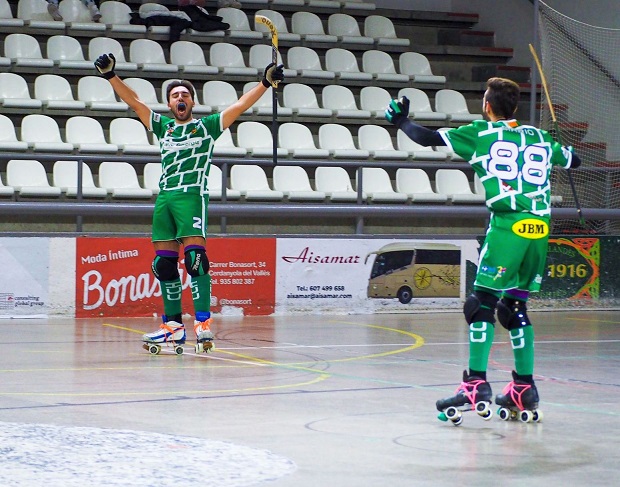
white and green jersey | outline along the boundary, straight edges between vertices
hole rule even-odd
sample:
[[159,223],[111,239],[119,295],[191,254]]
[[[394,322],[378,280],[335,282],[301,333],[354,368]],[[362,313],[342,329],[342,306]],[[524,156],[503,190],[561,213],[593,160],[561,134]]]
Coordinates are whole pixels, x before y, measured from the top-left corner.
[[486,203],[490,210],[496,212],[523,212],[545,217],[550,216],[550,177],[553,164],[569,169],[572,159],[572,152],[555,141],[548,132],[531,126],[521,125],[515,120],[491,122],[477,120],[470,124],[440,133],[446,143],[454,152],[468,161],[484,185],[486,196]]
[[177,124],[175,119],[151,112],[151,130],[158,138],[160,146],[162,169],[162,176],[159,183],[160,189],[164,191],[171,190],[196,191],[207,193],[207,178],[210,166],[215,140],[222,134],[221,118],[219,113],[192,120],[184,124]]

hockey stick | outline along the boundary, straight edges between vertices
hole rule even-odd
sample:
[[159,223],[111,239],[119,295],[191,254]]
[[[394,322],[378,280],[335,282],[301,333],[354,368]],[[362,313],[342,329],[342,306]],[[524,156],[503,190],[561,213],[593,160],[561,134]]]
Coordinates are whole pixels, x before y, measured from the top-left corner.
[[[278,130],[277,117],[277,87],[280,82],[274,80],[272,83],[272,128],[273,150],[273,162],[274,166],[277,165],[277,134]],[[255,18],[256,23],[264,24],[269,30],[271,34],[272,54],[272,62],[277,65],[278,59],[278,32],[273,22],[268,17],[260,15],[256,15]]]
[[[541,79],[541,83],[543,88],[555,131],[556,131],[558,139],[561,145],[563,145],[562,137],[557,119],[555,113],[554,107],[551,101],[545,76],[538,56],[532,44],[529,44],[529,48],[537,67]],[[571,189],[573,195],[581,226],[585,226],[585,220],[582,214],[582,209],[578,198],[574,181],[569,167],[567,171],[568,178]]]

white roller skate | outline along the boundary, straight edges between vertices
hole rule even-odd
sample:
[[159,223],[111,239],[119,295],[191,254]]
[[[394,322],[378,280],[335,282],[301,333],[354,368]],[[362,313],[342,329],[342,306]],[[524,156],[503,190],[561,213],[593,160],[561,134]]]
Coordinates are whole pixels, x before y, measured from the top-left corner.
[[456,390],[454,396],[445,399],[441,399],[436,402],[436,407],[439,412],[438,419],[442,421],[450,421],[454,426],[458,426],[463,422],[462,413],[466,411],[475,410],[477,414],[485,420],[490,420],[493,414],[491,408],[492,392],[490,384],[481,378],[476,376],[468,376],[467,371],[463,371],[463,381]]
[[495,401],[499,408],[497,414],[503,421],[518,420],[525,423],[542,421],[543,416],[542,411],[538,409],[539,397],[535,383],[522,380],[515,371],[512,371],[513,381],[507,384],[502,393],[497,395]]
[[194,330],[196,334],[197,340],[195,348],[196,353],[200,353],[204,352],[207,353],[214,348],[213,339],[214,341],[214,335],[210,328],[213,319],[210,317],[210,313],[197,313],[196,320],[194,324]]
[[162,348],[162,344],[173,347],[174,351],[177,355],[181,355],[183,353],[183,349],[182,345],[185,343],[186,337],[185,328],[183,324],[175,321],[169,321],[161,324],[159,329],[151,333],[144,334],[142,338],[144,343],[143,348],[153,355],[156,355],[160,353]]

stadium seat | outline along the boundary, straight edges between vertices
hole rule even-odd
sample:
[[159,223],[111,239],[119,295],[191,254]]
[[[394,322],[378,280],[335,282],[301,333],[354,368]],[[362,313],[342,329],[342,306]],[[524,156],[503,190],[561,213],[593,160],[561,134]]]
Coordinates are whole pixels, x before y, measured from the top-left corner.
[[113,162],[105,161],[100,163],[98,170],[98,187],[106,189],[108,193],[114,198],[151,198],[153,194],[152,190],[141,187],[135,170],[133,166],[126,162]]
[[2,72],[0,75],[0,104],[5,108],[41,109],[42,103],[40,100],[34,99],[30,96],[28,85],[26,81],[21,75],[13,73]]
[[0,0],[0,27],[10,29],[14,29],[16,30],[24,26],[24,22],[22,19],[14,17],[8,0]]
[[[256,115],[266,115],[271,116],[273,112],[273,96],[272,89],[270,86],[255,103],[252,107],[252,112]],[[285,117],[290,117],[293,113],[292,109],[287,107],[282,107],[278,100],[276,107],[278,116]],[[243,88],[243,92],[246,93],[255,87],[259,83],[253,81],[245,84]]]
[[137,93],[139,98],[153,111],[161,113],[168,112],[169,108],[166,102],[160,102],[157,96],[157,94],[153,85],[148,79],[134,77],[124,78],[124,82],[132,88]]
[[60,33],[64,33],[66,27],[64,22],[58,22],[53,20],[47,9],[48,4],[46,0],[19,0],[17,7],[17,18],[22,19],[25,25],[31,28],[38,29],[45,29],[46,31],[56,30]]
[[330,150],[330,155],[335,158],[344,158],[367,159],[370,155],[367,150],[358,149],[355,145],[351,132],[346,126],[334,123],[330,123],[319,126],[319,148]]
[[[207,105],[211,106],[214,111],[220,112],[237,101],[238,101],[238,95],[234,86],[226,81],[216,80],[209,80],[203,86],[203,102]],[[250,107],[243,113],[247,115],[252,113],[252,108]]]
[[[357,191],[353,190],[349,176],[345,169],[341,167],[332,166],[316,167],[315,174],[315,184],[317,191],[321,191],[325,193],[328,198],[333,202],[353,202],[357,201],[358,195]],[[367,195],[362,193],[362,199],[366,199]]]
[[103,129],[99,121],[94,118],[85,116],[75,116],[68,119],[65,126],[65,138],[67,142],[74,144],[78,151],[82,153],[117,153],[119,147],[106,141]]
[[202,74],[207,75],[212,74],[216,74],[220,71],[216,67],[207,65],[202,47],[193,42],[180,40],[173,43],[170,48],[170,55],[171,63],[178,66],[182,74]]
[[220,73],[225,75],[242,76],[257,76],[258,72],[257,68],[247,66],[240,48],[234,44],[223,42],[218,42],[211,45],[209,51],[209,64],[218,68]]
[[94,62],[85,60],[81,44],[76,38],[66,35],[55,35],[48,38],[46,46],[47,58],[53,61],[60,69],[87,69],[92,70]]
[[87,31],[90,35],[98,35],[106,32],[106,24],[92,21],[92,15],[88,7],[80,0],[62,0],[59,4],[59,12],[62,17],[67,27],[68,34]]
[[[166,6],[158,2],[146,2],[143,0],[142,4],[138,7],[138,12],[143,19],[148,15],[153,14],[170,15],[170,9]],[[169,37],[170,33],[170,26],[166,25],[151,25],[147,27],[147,35],[156,35]]]
[[339,11],[341,7],[341,3],[340,0],[306,0],[306,3],[310,11],[314,11],[315,9],[331,11]]
[[398,98],[405,96],[410,100],[409,117],[420,123],[435,121],[446,122],[448,118],[447,114],[433,111],[428,95],[422,90],[415,88],[401,88],[398,93]]
[[59,152],[71,152],[74,148],[73,144],[62,141],[59,128],[55,119],[49,116],[36,113],[27,115],[22,119],[21,126],[21,140],[28,143],[29,147],[36,151]]
[[393,22],[388,18],[382,15],[367,15],[364,20],[364,35],[373,38],[377,47],[379,48],[384,47],[406,47],[410,45],[410,40],[405,38],[400,38],[397,36]]
[[258,32],[251,29],[247,15],[244,10],[229,7],[218,8],[216,15],[221,17],[223,22],[229,24],[230,28],[226,31],[227,37],[230,41],[241,40],[262,40],[265,35],[263,32]]
[[337,36],[339,41],[346,44],[354,44],[367,47],[369,48],[374,45],[374,39],[370,37],[362,35],[356,18],[351,15],[343,13],[332,13],[328,19],[328,34]]
[[146,33],[146,25],[131,24],[131,8],[122,1],[109,0],[100,3],[100,12],[102,16],[99,22],[106,24],[112,36],[117,35],[132,34],[138,36],[144,36]]
[[[279,12],[274,10],[260,9],[255,12],[255,16],[260,15],[264,16],[270,19],[276,28],[278,35],[278,41],[283,42],[299,43],[301,39],[300,35],[289,31],[284,16]],[[254,21],[254,29],[258,32],[264,32],[270,38],[270,31],[266,25]]]
[[274,189],[282,192],[289,201],[323,201],[326,197],[325,193],[320,191],[316,191],[312,189],[308,175],[305,169],[300,166],[276,166],[273,170],[273,181]]
[[358,145],[360,149],[368,150],[372,158],[377,159],[392,159],[405,161],[409,157],[408,152],[394,149],[392,138],[386,128],[376,125],[361,125],[358,130]]
[[381,120],[385,119],[385,111],[392,99],[392,95],[385,89],[377,86],[365,86],[360,91],[360,103],[361,109],[370,111],[373,117]]
[[0,150],[9,152],[12,151],[24,151],[28,149],[28,145],[26,142],[17,140],[15,127],[11,119],[4,115],[0,114]]
[[[361,168],[362,174],[362,187],[369,200],[373,202],[398,203],[402,203],[406,202],[408,198],[406,194],[399,193],[394,191],[389,175],[385,169],[376,167],[372,168],[367,167]],[[357,169],[356,175],[361,170]],[[355,181],[358,181],[357,176]]]
[[270,5],[274,7],[283,6],[287,6],[289,7],[293,6],[298,7],[303,7],[305,4],[305,0],[269,0]]
[[281,191],[277,191],[270,188],[267,177],[263,168],[257,165],[242,165],[236,164],[231,167],[230,177],[231,181],[231,188],[238,191],[247,200],[279,201],[283,199],[284,195]]
[[438,85],[445,85],[447,77],[433,74],[428,59],[422,54],[415,52],[406,52],[399,55],[399,72],[408,75],[411,80],[417,83],[426,83]]
[[108,195],[106,189],[95,186],[93,176],[90,167],[85,163],[81,161],[69,161],[59,160],[54,163],[53,168],[53,186],[60,189],[67,197],[76,197],[78,193],[78,164],[82,165],[82,175],[81,192],[83,197],[105,198]]
[[148,163],[144,165],[143,172],[143,177],[142,186],[146,189],[150,189],[153,193],[155,195],[159,194],[160,190],[159,183],[162,173],[162,163]]
[[406,151],[412,159],[416,160],[437,161],[445,161],[449,157],[447,153],[435,150],[431,147],[421,146],[412,140],[403,132],[400,129],[397,133],[397,149]]
[[367,73],[371,73],[374,79],[380,82],[391,82],[408,84],[409,80],[409,76],[404,74],[397,73],[393,60],[390,54],[382,51],[372,49],[364,52],[362,56],[362,70]]
[[483,119],[483,115],[479,113],[471,113],[468,108],[466,100],[463,94],[458,91],[450,89],[442,89],[437,92],[435,96],[435,110],[438,112],[442,112],[448,114],[448,120],[452,123],[469,123],[475,120]]
[[346,49],[340,48],[331,48],[326,51],[325,58],[325,65],[327,70],[332,71],[336,74],[338,80],[363,80],[368,81],[372,80],[373,76],[371,73],[362,72],[360,71],[357,59],[354,53]]
[[148,137],[147,132],[143,124],[136,119],[125,117],[119,117],[112,120],[109,127],[109,139],[110,143],[117,145],[122,152],[126,154],[149,154],[160,155],[159,147],[150,143]]
[[[237,145],[247,150],[249,155],[256,157],[273,157],[273,139],[270,128],[266,125],[255,121],[246,121],[238,124],[237,131]],[[288,150],[280,147],[277,147],[277,157],[288,157]]]
[[350,11],[357,14],[368,14],[376,9],[376,4],[373,2],[368,2],[364,0],[341,0],[341,6],[343,10]]
[[[101,36],[103,37],[94,37],[89,41],[88,50],[88,59],[93,62],[102,54],[112,53],[116,58],[115,71],[126,71],[134,75],[138,68],[137,64],[133,62],[127,62],[122,45],[117,39]],[[122,77],[125,73],[120,73]]]
[[372,117],[371,111],[359,109],[356,103],[354,95],[348,87],[336,84],[324,86],[322,90],[322,100],[324,108],[332,110],[336,119],[345,118],[365,119],[368,120]]
[[43,74],[36,77],[34,85],[35,98],[41,101],[44,108],[52,110],[84,110],[86,106],[84,101],[75,100],[69,81],[64,77],[53,74]]
[[236,146],[233,141],[231,132],[229,128],[226,128],[222,133],[215,141],[213,155],[217,156],[245,157],[247,154],[247,149]]
[[313,136],[309,128],[304,124],[293,122],[280,124],[278,134],[279,146],[288,150],[291,155],[295,158],[329,158],[329,151],[325,149],[317,149]]
[[287,83],[283,89],[283,106],[292,110],[293,114],[302,117],[325,117],[330,118],[333,113],[331,109],[323,108],[319,107],[315,92],[313,88],[307,85],[299,83]]
[[11,186],[5,185],[0,176],[0,196],[4,196],[13,197],[15,194],[15,190],[16,189]]
[[7,185],[13,187],[18,195],[24,197],[57,197],[61,195],[60,188],[51,186],[49,182],[45,168],[39,160],[9,160],[7,164],[6,171]]
[[332,71],[324,70],[322,66],[317,52],[310,48],[302,46],[292,46],[287,53],[287,60],[288,68],[296,70],[298,76],[303,78],[318,79],[334,79],[336,74]]
[[326,34],[321,18],[316,13],[304,11],[295,11],[291,18],[292,32],[300,35],[303,41],[307,43],[324,43],[332,45],[336,44],[338,40],[337,36]]
[[444,203],[448,201],[447,195],[436,193],[432,188],[428,174],[423,169],[415,168],[399,168],[396,172],[396,190],[400,193],[406,194],[412,203]]
[[[208,187],[209,199],[218,200],[223,199],[223,191],[222,170],[217,166],[212,163],[209,168],[208,181]],[[237,200],[241,197],[241,193],[239,191],[230,189],[227,186],[226,191],[226,200]]]
[[[200,98],[198,91],[194,84],[194,102],[195,104],[192,110],[194,114],[202,116],[212,113],[213,109],[211,106],[207,105],[201,103]],[[161,95],[162,100],[167,103],[167,99],[166,95],[167,87],[170,83],[178,80],[174,79],[170,79],[162,82]]]
[[476,194],[472,192],[471,187],[466,175],[463,171],[456,169],[437,169],[435,176],[436,191],[440,194],[446,195],[452,203],[459,204],[465,204],[484,203],[486,198],[482,195]]
[[173,73],[178,73],[179,69],[178,65],[169,63],[166,61],[164,52],[162,46],[156,41],[149,39],[135,39],[130,43],[129,52],[129,57],[130,61],[136,63],[142,72]]
[[24,67],[29,69],[46,68],[52,68],[54,64],[53,60],[43,58],[38,40],[34,37],[28,34],[18,33],[7,34],[4,40],[4,55],[11,60],[12,65],[19,67]]
[[[271,45],[263,44],[255,44],[250,47],[249,54],[249,59],[248,66],[251,67],[256,68],[259,74],[264,73],[266,66],[272,62],[272,57],[273,51]],[[285,79],[289,80],[297,76],[297,70],[291,69],[285,67],[283,71]],[[278,64],[284,64],[280,52],[278,52]]]
[[115,93],[110,83],[100,76],[85,76],[79,78],[77,87],[78,93],[77,98],[85,103],[87,108],[97,111],[99,110],[103,111],[124,112],[128,111],[128,105],[122,101],[117,101]]

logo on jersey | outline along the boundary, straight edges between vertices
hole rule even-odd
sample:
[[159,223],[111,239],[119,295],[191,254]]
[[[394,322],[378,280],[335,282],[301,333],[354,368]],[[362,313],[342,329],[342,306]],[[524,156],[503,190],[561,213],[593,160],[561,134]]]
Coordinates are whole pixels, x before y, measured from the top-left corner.
[[512,230],[515,234],[528,239],[539,239],[548,236],[549,232],[549,227],[546,221],[535,219],[524,219],[513,224]]
[[506,272],[507,268],[503,266],[491,267],[485,265],[480,268],[480,272],[491,277],[494,280],[500,279]]

